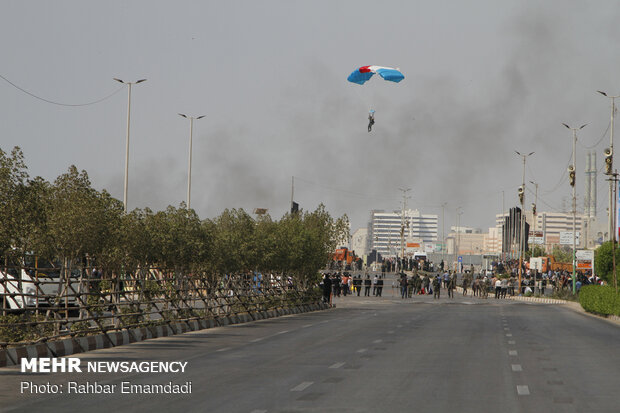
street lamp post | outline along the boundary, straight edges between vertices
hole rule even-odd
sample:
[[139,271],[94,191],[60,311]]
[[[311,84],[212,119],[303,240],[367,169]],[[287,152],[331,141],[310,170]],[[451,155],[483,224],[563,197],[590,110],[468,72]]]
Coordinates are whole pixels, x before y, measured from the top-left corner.
[[[568,124],[563,123],[564,126],[569,129],[573,131],[573,140],[572,165],[572,171],[573,172],[569,171],[569,182],[572,187],[572,202],[573,224],[573,248],[572,271],[572,276],[573,294],[577,293],[576,292],[576,177],[576,153],[577,131],[583,129],[587,124],[582,125],[578,128],[571,128]],[[574,174],[572,178],[570,176],[571,173]]]
[[116,81],[128,85],[128,94],[127,117],[126,142],[126,160],[125,165],[124,188],[124,196],[123,200],[124,208],[124,212],[127,213],[128,183],[128,172],[129,150],[130,126],[130,118],[131,96],[131,89],[133,84],[142,83],[148,79],[141,79],[134,82],[127,82],[122,80],[118,78],[112,78]]
[[[615,240],[616,238],[615,230],[613,226],[614,219],[612,216],[612,212],[614,208],[614,203],[613,194],[614,190],[613,185],[613,181],[609,179],[609,193],[608,216],[608,222],[609,240]],[[611,99],[611,109],[610,132],[610,145],[609,147],[612,158],[613,156],[613,145],[614,125],[615,103],[615,98],[620,97],[620,95],[613,96],[609,95],[605,92],[601,91],[596,91],[600,94]],[[610,163],[609,168],[611,172],[612,166]]]
[[463,208],[459,206],[456,210],[457,217],[456,240],[455,256],[457,264],[456,270],[457,274],[461,269],[458,260],[460,245],[460,234],[461,230],[460,225],[460,218],[463,213],[462,209]]
[[525,251],[525,235],[524,237],[525,227],[524,203],[525,201],[525,174],[526,158],[534,154],[536,152],[531,152],[528,154],[522,154],[515,150],[515,153],[523,158],[523,165],[522,184],[520,188],[520,200],[521,206],[519,240],[519,278],[518,283],[519,291],[519,295],[521,294],[522,278],[523,266],[523,262]]
[[195,119],[198,120],[203,118],[207,115],[203,115],[196,117],[188,116],[184,114],[179,113],[180,116],[190,120],[190,134],[189,141],[188,172],[188,176],[187,199],[187,209],[189,210],[191,207],[190,203],[191,201],[191,174],[192,152],[192,148],[193,126],[193,122]]

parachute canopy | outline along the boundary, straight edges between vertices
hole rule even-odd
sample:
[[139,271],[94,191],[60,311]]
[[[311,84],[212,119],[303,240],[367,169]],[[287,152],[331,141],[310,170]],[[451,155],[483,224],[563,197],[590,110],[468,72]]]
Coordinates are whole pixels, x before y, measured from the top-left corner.
[[348,77],[348,81],[362,85],[372,77],[377,72],[383,79],[397,83],[404,79],[404,75],[397,69],[388,67],[378,66],[363,66],[353,71]]

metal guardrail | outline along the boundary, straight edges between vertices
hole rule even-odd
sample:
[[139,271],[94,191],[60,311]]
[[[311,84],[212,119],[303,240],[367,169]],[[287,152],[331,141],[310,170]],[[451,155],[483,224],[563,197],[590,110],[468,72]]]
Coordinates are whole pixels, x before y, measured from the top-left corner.
[[[229,274],[217,277],[209,274],[185,274],[163,269],[151,268],[136,271],[123,277],[105,278],[81,276],[77,277],[60,277],[57,281],[35,278],[26,281],[8,276],[5,268],[0,279],[0,302],[2,306],[2,316],[0,320],[0,346],[5,347],[16,343],[27,344],[60,338],[111,332],[130,328],[161,325],[201,319],[219,319],[245,313],[252,313],[320,302],[320,292],[314,289],[302,289],[293,279],[282,274],[275,275],[250,272],[241,274]],[[50,295],[50,284],[59,292]]]

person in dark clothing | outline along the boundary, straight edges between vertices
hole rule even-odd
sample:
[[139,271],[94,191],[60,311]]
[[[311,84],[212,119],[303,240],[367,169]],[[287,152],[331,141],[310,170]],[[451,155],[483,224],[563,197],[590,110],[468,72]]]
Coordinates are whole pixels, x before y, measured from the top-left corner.
[[368,273],[366,276],[366,278],[364,281],[365,290],[364,292],[364,296],[370,296],[371,280],[369,277]]
[[377,289],[376,296],[380,297],[381,296],[382,296],[383,283],[383,279],[381,277],[377,282]]
[[375,123],[374,116],[375,111],[374,110],[370,110],[368,118],[369,120],[368,128],[368,132],[371,132],[372,128],[372,127],[374,124]]
[[330,301],[330,297],[332,289],[332,283],[329,274],[325,274],[323,280],[323,299],[324,303],[329,303]]

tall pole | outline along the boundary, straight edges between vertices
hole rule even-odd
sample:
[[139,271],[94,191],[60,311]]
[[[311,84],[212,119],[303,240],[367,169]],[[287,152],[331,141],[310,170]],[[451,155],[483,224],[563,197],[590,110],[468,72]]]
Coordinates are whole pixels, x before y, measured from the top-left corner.
[[191,207],[191,181],[192,159],[192,151],[193,129],[193,123],[194,119],[201,119],[205,117],[205,115],[194,117],[179,113],[180,116],[190,120],[190,129],[189,144],[188,167],[188,175],[187,198],[187,209],[189,210]]
[[[584,128],[587,124],[585,124],[578,128],[571,128],[568,124],[562,123],[565,127],[573,131],[573,138],[572,161],[573,174],[575,174],[572,179],[569,176],[569,182],[572,187],[572,203],[573,225],[573,247],[572,270],[572,278],[573,294],[576,294],[576,173],[577,169],[576,162],[576,153],[577,131]],[[610,214],[613,212],[610,210]]]
[[445,251],[446,247],[445,238],[445,208],[447,204],[445,201],[443,204],[442,202],[442,260],[444,263],[444,269],[446,264],[445,261]]
[[[614,201],[613,197],[614,189],[612,179],[609,182],[609,193],[608,216],[608,224],[609,240],[615,240],[616,238],[615,230],[613,227],[613,223],[614,219],[612,215],[614,208]],[[620,97],[620,95],[612,96],[602,91],[598,91],[598,93],[611,99],[610,134],[610,142],[609,149],[610,147],[612,158],[613,156],[613,142],[614,126],[615,104],[615,98]],[[611,171],[611,165],[610,168]]]
[[291,214],[293,210],[294,196],[294,176],[292,176],[291,196],[290,208]]
[[405,219],[405,214],[406,202],[407,198],[406,193],[412,189],[410,188],[399,188],[399,190],[403,192],[403,204],[401,216],[401,265],[405,264],[404,263],[404,240],[405,222],[404,217]]
[[531,152],[528,154],[522,154],[517,151],[515,151],[518,155],[522,157],[523,163],[522,184],[520,188],[520,197],[521,209],[520,220],[519,243],[519,250],[518,254],[519,258],[519,266],[518,279],[519,294],[521,294],[522,279],[523,267],[523,262],[525,251],[525,238],[524,234],[525,230],[525,216],[524,212],[525,192],[525,174],[526,158],[536,152]]
[[137,81],[133,82],[127,82],[117,78],[112,79],[116,81],[128,85],[128,95],[127,114],[126,137],[126,157],[124,179],[124,197],[123,195],[124,212],[127,213],[128,207],[128,173],[129,151],[130,129],[130,119],[131,97],[131,93],[132,85],[140,83],[146,81],[146,79],[141,79]]
[[128,207],[128,173],[129,151],[130,127],[130,118],[131,98],[131,94],[132,84],[128,82],[128,96],[127,113],[126,136],[126,158],[124,176],[124,195],[123,200],[124,208],[124,212],[127,213]]

